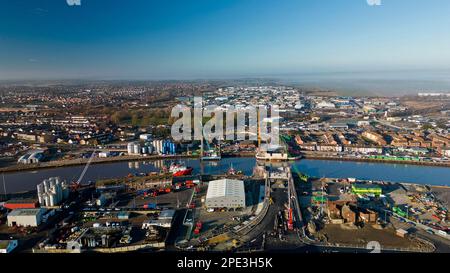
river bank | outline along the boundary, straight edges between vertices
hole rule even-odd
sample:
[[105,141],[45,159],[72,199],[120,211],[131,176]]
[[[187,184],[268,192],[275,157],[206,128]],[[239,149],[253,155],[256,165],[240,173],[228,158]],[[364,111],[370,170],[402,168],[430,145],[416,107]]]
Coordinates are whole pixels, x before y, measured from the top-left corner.
[[[46,169],[61,168],[65,167],[85,165],[88,163],[89,159],[83,158],[84,159],[64,160],[54,161],[38,163],[39,164],[30,164],[26,165],[18,164],[1,168],[0,169],[0,173],[6,173],[28,171],[34,171],[42,169]],[[193,159],[198,158],[198,156],[186,155],[165,156],[160,155],[148,156],[141,156],[138,155],[134,156],[122,156],[118,157],[98,158],[93,158],[90,164],[102,164],[118,162],[139,161],[166,160]]]
[[[288,162],[293,170],[306,174],[311,177],[327,177],[346,178],[350,177],[362,180],[389,181],[400,183],[409,183],[426,184],[436,186],[450,186],[450,168],[435,166],[426,166],[403,164],[394,164],[390,162],[356,162],[341,160],[334,160],[306,159]],[[125,157],[118,157],[112,162],[108,159],[97,160],[90,166],[83,179],[83,183],[95,182],[100,179],[109,179],[144,173],[159,172],[163,167],[171,164],[173,160],[177,160],[194,169],[193,174],[224,174],[232,167],[236,170],[242,171],[245,175],[251,175],[257,162],[254,157],[224,157],[219,161],[206,161],[202,162],[197,158],[189,156],[179,157],[140,157]],[[3,172],[2,176],[5,182],[5,187],[0,187],[0,194],[26,191],[34,188],[37,184],[50,177],[58,177],[67,181],[76,181],[83,172],[87,159],[79,160],[74,161],[68,166],[59,165],[41,166],[14,171],[10,168],[8,172]],[[279,166],[274,162],[273,167]]]
[[[353,162],[362,162],[386,164],[393,164],[414,165],[423,166],[446,167],[450,167],[450,162],[433,162],[405,160],[400,161],[398,160],[388,160],[363,158],[332,156],[323,155],[315,153],[303,153],[303,159],[318,160],[348,161]],[[88,159],[84,159],[65,160],[53,161],[27,165],[17,164],[0,168],[0,173],[6,173],[28,171],[35,171],[41,169],[61,168],[63,167],[78,166],[87,164]],[[118,162],[135,161],[168,160],[196,159],[200,156],[188,155],[179,155],[169,156],[163,155],[141,156],[138,155],[134,156],[126,156],[103,158],[94,158],[90,164],[101,164]],[[246,153],[232,154],[225,154],[221,156],[224,158],[253,158],[256,154],[252,152],[244,152]]]
[[423,161],[401,160],[384,160],[380,159],[360,158],[350,157],[328,156],[317,154],[304,154],[303,158],[307,159],[316,160],[327,160],[340,161],[363,162],[375,163],[390,164],[396,164],[413,165],[424,166],[445,167],[450,167],[450,162],[431,162]]

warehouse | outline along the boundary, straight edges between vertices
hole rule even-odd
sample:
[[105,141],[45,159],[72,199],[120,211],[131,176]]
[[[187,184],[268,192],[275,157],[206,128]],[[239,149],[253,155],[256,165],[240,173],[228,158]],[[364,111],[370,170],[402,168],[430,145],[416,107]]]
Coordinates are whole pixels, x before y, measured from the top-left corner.
[[230,209],[243,208],[245,207],[245,199],[244,182],[240,180],[224,179],[218,180],[210,181],[208,187],[205,204],[207,208],[226,208]]
[[38,207],[38,201],[33,199],[13,199],[15,200],[10,200],[6,202],[5,203],[3,206],[8,209],[10,210],[19,209],[33,209]]
[[35,227],[39,226],[42,222],[43,215],[45,210],[43,209],[38,208],[36,209],[16,209],[9,213],[7,217],[8,222],[8,226],[13,227],[11,226],[28,227]]
[[353,184],[351,189],[353,194],[372,194],[376,196],[380,196],[382,193],[382,189],[378,185],[364,184]]

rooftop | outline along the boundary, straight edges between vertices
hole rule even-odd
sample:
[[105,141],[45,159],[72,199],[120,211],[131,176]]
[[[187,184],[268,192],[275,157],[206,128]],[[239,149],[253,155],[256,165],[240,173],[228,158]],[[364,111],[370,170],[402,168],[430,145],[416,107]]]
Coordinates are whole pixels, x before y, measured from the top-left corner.
[[224,179],[220,179],[222,180],[218,180],[210,181],[208,187],[206,198],[214,198],[228,196],[240,196],[245,195],[244,187],[244,183],[242,180]]
[[9,216],[33,216],[37,215],[42,212],[41,211],[42,209],[40,208],[36,208],[38,209],[16,209],[12,211],[7,215]]

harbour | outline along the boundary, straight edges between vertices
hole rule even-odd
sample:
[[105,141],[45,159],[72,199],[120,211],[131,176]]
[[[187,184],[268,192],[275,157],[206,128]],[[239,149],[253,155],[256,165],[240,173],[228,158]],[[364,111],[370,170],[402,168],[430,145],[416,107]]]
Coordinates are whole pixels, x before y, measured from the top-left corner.
[[[363,180],[388,181],[400,183],[407,183],[424,184],[436,186],[450,186],[450,168],[441,167],[385,163],[358,162],[348,161],[304,159],[299,161],[289,162],[294,171],[302,172],[312,177],[325,177],[346,178],[350,177]],[[169,166],[173,162],[180,161],[193,168],[193,174],[224,174],[231,166],[245,175],[251,175],[256,164],[256,158],[237,157],[235,158],[223,158],[219,161],[205,162],[201,164],[198,159],[173,159],[138,161],[116,162],[91,165],[82,182],[86,184],[101,179],[108,179],[124,177],[130,174],[157,172],[165,166]],[[30,171],[4,173],[4,186],[0,187],[0,194],[13,193],[34,190],[37,184],[49,177],[59,177],[63,180],[74,181],[83,172],[84,165],[55,168],[49,168]]]

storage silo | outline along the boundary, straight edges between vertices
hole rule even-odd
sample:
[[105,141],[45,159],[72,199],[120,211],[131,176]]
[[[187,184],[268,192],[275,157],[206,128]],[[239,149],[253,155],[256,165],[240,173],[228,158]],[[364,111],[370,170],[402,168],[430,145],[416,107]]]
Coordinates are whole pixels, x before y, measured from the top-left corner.
[[139,143],[135,143],[133,146],[133,154],[138,155],[141,153],[141,145]]
[[46,206],[50,206],[50,198],[48,193],[46,193],[43,195],[44,199],[44,205]]
[[46,178],[43,182],[44,188],[44,192],[48,192],[49,190],[49,180],[47,179]]
[[128,142],[127,148],[127,152],[129,155],[133,154],[134,150],[134,142],[130,142],[129,144]]
[[176,155],[176,147],[175,143],[171,142],[170,141],[169,147],[170,145],[170,154],[174,155],[175,153]]
[[49,196],[49,206],[53,207],[54,206],[57,204],[57,197],[55,193],[50,193]]
[[155,143],[156,152],[159,154],[162,154],[163,152],[163,140],[156,140]]

